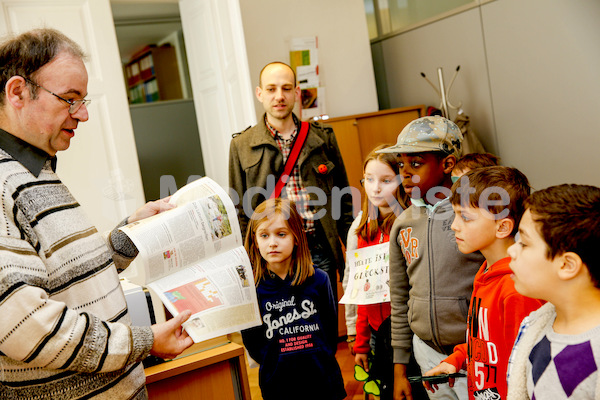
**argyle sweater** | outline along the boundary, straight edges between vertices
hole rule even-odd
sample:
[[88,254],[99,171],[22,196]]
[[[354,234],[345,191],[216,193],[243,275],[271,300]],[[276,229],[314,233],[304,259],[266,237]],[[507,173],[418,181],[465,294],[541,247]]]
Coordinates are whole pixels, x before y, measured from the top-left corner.
[[600,325],[586,332],[575,335],[557,334],[552,328],[556,315],[555,306],[549,302],[523,320],[509,360],[508,373],[508,400],[581,399],[600,399],[600,379],[598,379],[598,367],[600,363]]
[[153,339],[150,327],[131,327],[124,295],[120,286],[115,261],[123,268],[131,261],[114,250],[87,220],[76,200],[52,170],[48,160],[37,178],[21,164],[0,149],[0,175],[2,211],[0,215],[0,399],[143,399],[147,398],[144,373],[140,362],[151,350]]

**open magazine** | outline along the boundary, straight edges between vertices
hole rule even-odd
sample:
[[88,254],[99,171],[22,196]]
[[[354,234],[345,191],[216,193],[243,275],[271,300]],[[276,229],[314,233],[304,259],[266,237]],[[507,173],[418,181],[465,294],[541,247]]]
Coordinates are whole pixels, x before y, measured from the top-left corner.
[[156,293],[170,313],[174,316],[185,310],[191,310],[193,314],[183,326],[195,343],[261,324],[251,264],[244,248],[235,208],[227,193],[215,182],[209,178],[205,177],[188,184],[175,193],[169,201],[178,207],[119,228],[129,236],[139,251],[138,259],[143,269],[145,285]]

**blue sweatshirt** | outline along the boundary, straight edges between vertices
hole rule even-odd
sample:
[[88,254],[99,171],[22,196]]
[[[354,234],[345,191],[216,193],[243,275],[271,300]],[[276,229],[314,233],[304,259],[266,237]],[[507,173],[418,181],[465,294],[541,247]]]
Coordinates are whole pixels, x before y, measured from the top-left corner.
[[290,276],[283,280],[273,273],[257,285],[257,295],[263,323],[261,326],[242,331],[244,344],[250,355],[260,365],[259,383],[264,399],[320,399],[334,400],[346,398],[342,375],[335,356],[337,345],[337,315],[336,304],[327,273],[315,268],[315,274],[307,279],[302,285],[292,286]]

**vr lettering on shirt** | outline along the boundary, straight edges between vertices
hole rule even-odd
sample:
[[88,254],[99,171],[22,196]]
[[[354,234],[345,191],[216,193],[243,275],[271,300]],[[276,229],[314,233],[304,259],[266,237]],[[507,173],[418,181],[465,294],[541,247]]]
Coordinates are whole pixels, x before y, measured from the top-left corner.
[[411,227],[400,230],[401,245],[407,264],[409,264],[415,259],[419,257],[418,251],[419,239],[412,237],[412,227]]
[[[272,319],[272,313],[268,313],[263,316],[263,321],[267,327],[266,336],[268,339],[272,339],[274,335],[274,330],[278,329],[278,334],[282,335],[309,331],[304,325],[298,325],[290,328],[286,327],[301,319],[308,320],[313,315],[317,313],[314,303],[308,299],[304,299],[301,304],[301,312],[296,307],[291,311],[286,313],[275,319]],[[273,305],[268,302],[265,305],[266,310],[273,309]],[[314,324],[315,326],[310,331],[318,330],[318,325]],[[278,302],[274,304],[282,304]]]

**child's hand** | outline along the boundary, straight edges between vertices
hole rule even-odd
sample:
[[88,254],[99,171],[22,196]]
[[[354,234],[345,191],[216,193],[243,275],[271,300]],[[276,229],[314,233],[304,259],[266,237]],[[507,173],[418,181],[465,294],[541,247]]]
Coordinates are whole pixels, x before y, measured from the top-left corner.
[[354,351],[355,338],[357,338],[353,335],[348,335],[347,342],[348,348],[351,354],[353,355],[357,354]]
[[412,394],[412,388],[406,374],[406,365],[402,364],[394,364],[394,392],[393,397],[394,399],[411,400],[413,399]]
[[[443,374],[452,374],[457,372],[455,367],[451,364],[446,362],[441,362],[438,366],[426,372],[423,376],[433,376]],[[433,385],[429,382],[424,380],[423,385],[427,390],[433,393],[438,389],[438,385],[433,383]],[[451,388],[454,384],[454,378],[449,378],[448,383]]]
[[355,358],[355,364],[356,364],[362,367],[367,373],[369,372],[368,361],[368,354],[360,353],[356,353]]

